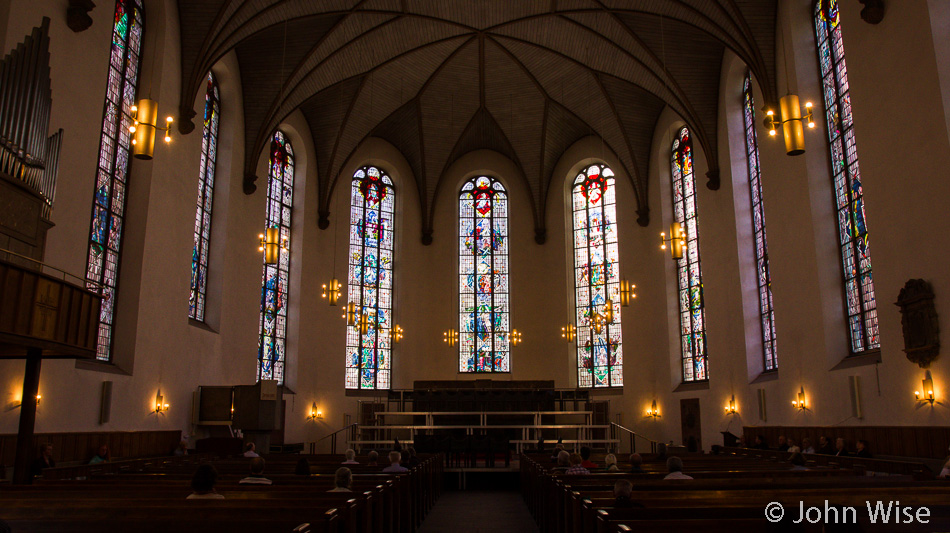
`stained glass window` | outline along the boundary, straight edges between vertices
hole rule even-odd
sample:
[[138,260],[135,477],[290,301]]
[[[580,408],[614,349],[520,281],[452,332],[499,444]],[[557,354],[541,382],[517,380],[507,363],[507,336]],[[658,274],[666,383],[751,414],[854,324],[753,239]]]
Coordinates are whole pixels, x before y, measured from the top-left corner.
[[[258,380],[269,379],[277,380],[278,384],[283,384],[286,358],[285,348],[289,286],[290,252],[282,250],[277,264],[263,264],[261,303],[260,332],[258,358]],[[290,237],[294,178],[294,158],[292,146],[283,133],[277,130],[271,142],[270,149],[265,227],[278,228],[281,241],[289,241]]]
[[676,261],[680,325],[680,334],[684,382],[708,380],[706,333],[703,288],[700,261],[698,220],[695,196],[695,181],[693,173],[692,147],[689,130],[684,127],[678,133],[672,144],[672,181],[674,221],[680,223],[685,233],[686,243],[683,258]]
[[615,180],[613,171],[605,165],[591,165],[576,176],[572,189],[574,253],[575,307],[578,378],[578,387],[619,387],[623,385],[622,360],[619,257],[617,232]]
[[130,120],[127,114],[135,102],[142,37],[144,29],[144,11],[139,0],[117,0],[115,9],[104,111],[91,222],[86,274],[90,289],[101,291],[102,299],[97,345],[97,360],[110,361],[115,308],[118,283],[120,250],[125,211],[130,149]]
[[491,177],[481,176],[467,181],[462,188],[459,199],[459,262],[460,322],[459,335],[460,351],[459,372],[509,372],[509,338],[510,326],[509,305],[507,192],[500,182]]
[[746,73],[743,89],[743,106],[751,204],[753,239],[756,263],[756,275],[763,346],[764,371],[777,370],[776,342],[773,305],[765,224],[759,155],[755,125],[754,101],[752,92],[751,73]]
[[207,81],[202,148],[199,171],[197,205],[195,221],[193,248],[191,286],[189,305],[189,317],[199,321],[204,321],[206,302],[206,292],[208,268],[208,257],[212,209],[217,140],[220,106],[219,90],[213,74],[209,73]]
[[390,389],[391,345],[390,333],[392,325],[394,216],[395,192],[391,178],[379,168],[368,166],[356,170],[351,183],[351,197],[348,301],[356,304],[357,312],[366,316],[368,324],[367,333],[363,334],[359,328],[347,327],[346,346],[346,371],[345,386],[349,389]]
[[821,0],[815,4],[816,35],[831,153],[832,168],[847,309],[852,353],[880,348],[879,330],[861,178],[857,156],[846,63],[837,0]]

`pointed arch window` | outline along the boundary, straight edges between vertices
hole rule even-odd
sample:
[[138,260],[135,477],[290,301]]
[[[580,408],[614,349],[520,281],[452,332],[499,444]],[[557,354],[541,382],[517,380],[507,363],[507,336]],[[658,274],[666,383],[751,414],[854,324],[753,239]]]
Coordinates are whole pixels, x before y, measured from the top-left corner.
[[139,0],[118,0],[115,5],[114,20],[101,136],[87,257],[86,277],[92,290],[100,290],[102,297],[97,344],[97,360],[110,361],[112,356],[113,326],[119,276],[119,264],[125,215],[130,149],[130,120],[127,114],[133,105],[136,95],[144,21],[144,10]]
[[852,354],[879,349],[880,343],[874,284],[872,272],[868,231],[863,200],[863,190],[856,148],[846,63],[837,0],[818,0],[814,12],[816,35],[831,153],[831,158],[846,301]]
[[778,367],[777,359],[773,301],[771,289],[768,249],[766,235],[759,155],[755,123],[754,101],[752,91],[751,73],[747,72],[743,88],[743,109],[749,180],[753,234],[753,245],[756,261],[756,275],[762,336],[764,371],[776,371]]
[[189,318],[204,322],[205,316],[209,245],[211,229],[212,206],[220,108],[220,98],[218,85],[212,73],[208,73],[207,82],[201,157],[199,168],[198,191],[193,246],[191,287],[189,303]]
[[389,175],[375,166],[365,166],[356,171],[351,182],[351,195],[348,302],[355,303],[358,311],[367,317],[368,327],[365,335],[359,328],[347,327],[345,387],[349,389],[389,389],[391,385],[392,350],[390,332],[393,325],[392,309],[395,188]]
[[[289,291],[290,252],[282,250],[277,264],[264,264],[263,268],[257,380],[277,380],[278,384],[283,384],[286,358],[286,337]],[[277,131],[271,141],[270,148],[265,228],[278,228],[281,241],[290,240],[294,187],[294,155],[292,146],[283,132]]]
[[[605,165],[597,164],[586,168],[575,177],[572,190],[574,258],[576,340],[579,387],[619,387],[623,386],[619,255],[617,231],[615,179],[613,171]],[[612,320],[600,321],[600,317],[612,312]]]
[[459,198],[460,230],[459,234],[460,314],[459,340],[460,346],[459,371],[483,373],[496,372],[509,372],[509,339],[510,325],[509,304],[507,192],[501,182],[488,176],[480,176],[469,180],[463,185]]
[[703,286],[700,262],[698,219],[697,215],[691,139],[688,128],[683,127],[678,133],[671,146],[672,158],[671,165],[674,221],[680,223],[686,236],[686,246],[683,257],[676,261],[683,379],[684,382],[708,380],[706,332]]

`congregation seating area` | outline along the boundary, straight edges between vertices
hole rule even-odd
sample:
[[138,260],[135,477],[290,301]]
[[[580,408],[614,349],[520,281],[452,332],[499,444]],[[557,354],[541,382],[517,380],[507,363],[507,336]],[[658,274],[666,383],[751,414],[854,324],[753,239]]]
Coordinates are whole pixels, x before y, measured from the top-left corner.
[[[550,453],[520,455],[521,483],[524,498],[542,533],[611,533],[631,531],[701,531],[708,533],[723,531],[822,531],[822,524],[796,523],[802,501],[805,507],[850,506],[856,509],[857,525],[868,531],[906,531],[914,529],[914,525],[896,524],[892,513],[889,523],[870,523],[866,503],[899,501],[902,506],[929,507],[927,531],[950,530],[950,482],[934,479],[929,471],[914,475],[866,476],[860,471],[808,463],[808,470],[792,470],[788,462],[754,454],[683,454],[684,472],[694,480],[664,480],[667,470],[666,462],[653,454],[644,454],[643,473],[630,473],[631,465],[622,457],[618,463],[619,472],[611,473],[595,469],[589,474],[573,475],[557,472]],[[617,507],[613,485],[619,480],[629,480],[633,485],[632,502],[643,507]],[[786,511],[780,522],[772,523],[765,518],[766,506],[773,502],[780,502]],[[604,456],[595,456],[591,459],[602,467]]]
[[[347,465],[353,472],[352,492],[328,492],[334,485],[334,474],[345,458],[341,455],[308,455],[286,454],[266,456],[264,476],[272,481],[272,485],[238,484],[248,474],[250,459],[243,457],[214,458],[207,453],[137,462],[134,468],[103,472],[99,465],[70,469],[74,479],[62,479],[55,469],[49,469],[30,486],[0,486],[0,498],[4,502],[0,517],[15,531],[133,531],[140,532],[272,531],[325,533],[391,533],[415,531],[434,504],[441,490],[443,457],[439,455],[419,455],[420,463],[403,474],[381,473],[388,464],[383,453],[379,466]],[[199,465],[211,463],[218,473],[216,491],[225,497],[218,500],[189,500],[192,476]],[[294,475],[295,468],[302,457],[310,464],[310,475]],[[357,461],[367,462],[365,455]]]

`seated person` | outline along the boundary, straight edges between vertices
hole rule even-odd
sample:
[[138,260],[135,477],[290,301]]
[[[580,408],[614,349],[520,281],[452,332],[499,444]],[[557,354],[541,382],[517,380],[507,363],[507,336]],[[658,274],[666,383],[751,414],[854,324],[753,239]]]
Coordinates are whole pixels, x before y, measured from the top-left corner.
[[789,463],[792,465],[791,470],[807,470],[806,466],[805,468],[806,463],[805,459],[801,453],[795,452],[797,453],[792,453],[789,459]]
[[352,471],[346,467],[341,467],[336,470],[334,484],[335,482],[335,488],[328,491],[329,492],[352,492],[351,488],[352,486]]
[[390,452],[388,457],[391,464],[383,469],[382,472],[387,473],[400,473],[407,472],[410,470],[400,465],[401,459],[401,452],[394,450]]
[[618,472],[619,468],[617,465],[617,457],[613,454],[607,454],[605,457],[605,470],[608,472]]
[[634,453],[629,456],[629,461],[631,464],[630,473],[644,473],[644,470],[642,469],[643,457],[638,453]]
[[225,499],[223,495],[216,492],[214,488],[218,474],[212,465],[208,464],[203,464],[198,467],[193,476],[191,484],[193,491],[186,499]]
[[570,466],[570,458],[571,454],[565,450],[561,450],[558,455],[557,460],[557,466],[551,470],[555,472],[565,472]]
[[250,462],[250,475],[240,480],[239,484],[271,485],[272,481],[263,475],[265,464],[264,459],[260,457],[253,457]]
[[645,507],[640,503],[632,500],[633,484],[628,480],[624,479],[616,482],[614,486],[614,495],[615,497],[614,508],[640,508]]
[[592,451],[589,447],[583,446],[580,450],[580,455],[582,459],[581,466],[587,469],[594,469],[598,468],[597,464],[591,461],[590,462],[590,458]]
[[823,435],[819,437],[819,445],[816,453],[820,454],[831,455],[835,455],[835,451],[829,440]]
[[802,439],[801,448],[801,453],[813,454],[817,452],[812,443],[811,439],[806,437]]
[[182,440],[176,448],[173,453],[174,456],[187,456],[188,452],[187,441]]
[[796,453],[800,453],[801,449],[795,442],[791,437],[787,441],[788,447],[787,451],[791,454]]
[[378,452],[374,450],[373,450],[368,453],[368,461],[367,465],[370,466],[378,466],[377,464],[379,456]]
[[662,479],[667,480],[678,480],[682,479],[689,480],[694,479],[690,476],[683,474],[683,463],[680,457],[673,456],[668,458],[667,463],[667,467],[669,474]]
[[569,459],[570,467],[565,471],[565,475],[573,475],[590,474],[590,471],[586,468],[582,466],[583,460],[581,454],[574,453],[569,455]]
[[352,449],[347,449],[345,452],[345,456],[346,460],[341,463],[345,465],[349,464],[353,465],[360,464],[355,460],[356,452]]
[[260,457],[256,450],[256,445],[252,442],[250,442],[245,445],[245,451],[243,455],[244,457],[251,458]]
[[752,447],[754,449],[768,450],[769,449],[764,437],[761,435],[756,435]]
[[846,448],[845,439],[840,437],[836,439],[835,447],[835,451],[834,455],[837,456],[842,457],[851,456],[850,452]]
[[778,444],[776,449],[779,451],[788,451],[790,445],[787,441],[786,437],[780,435],[778,438]]
[[40,447],[40,456],[31,465],[31,473],[34,477],[42,475],[42,470],[46,468],[51,468],[55,467],[55,462],[52,457],[53,448],[52,444],[45,444]]
[[855,456],[859,457],[868,458],[873,458],[873,456],[870,452],[868,448],[868,440],[861,439],[857,441]]
[[311,469],[308,461],[306,458],[302,458],[296,463],[294,474],[300,476],[307,476],[311,475]]
[[562,443],[558,442],[556,445],[551,457],[552,461],[557,462],[560,452],[565,451],[564,449],[564,445]]
[[110,459],[109,447],[105,444],[101,444],[99,448],[97,454],[90,460],[88,464],[98,464],[104,462],[108,462]]
[[950,457],[948,457],[943,467],[937,476],[937,478],[942,479],[948,479],[950,476]]

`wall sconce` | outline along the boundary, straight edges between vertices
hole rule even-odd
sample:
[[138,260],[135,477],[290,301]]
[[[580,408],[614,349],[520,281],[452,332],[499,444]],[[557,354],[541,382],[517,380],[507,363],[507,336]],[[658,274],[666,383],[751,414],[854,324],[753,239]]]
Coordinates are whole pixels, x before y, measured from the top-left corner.
[[456,344],[458,337],[458,333],[453,329],[443,332],[443,342],[447,343],[449,346],[453,346]]
[[329,305],[335,306],[340,295],[341,284],[337,278],[333,278],[328,285],[323,283],[322,287],[323,291],[322,298],[329,298]]
[[171,126],[174,119],[170,116],[166,117],[164,128],[157,126],[158,105],[156,101],[146,98],[138,101],[136,105],[131,106],[128,116],[133,124],[128,129],[133,135],[131,142],[135,159],[151,160],[153,156],[156,130],[164,132],[164,141],[167,143],[171,141]]
[[620,282],[620,301],[622,307],[627,307],[630,305],[631,299],[635,299],[637,295],[635,294],[636,284],[630,284],[628,280],[622,279]]
[[797,395],[797,400],[792,401],[793,406],[802,411],[808,410],[806,399],[803,387],[801,387]]
[[280,229],[275,227],[265,229],[265,233],[259,235],[260,242],[259,251],[264,253],[264,263],[270,265],[278,264],[280,252],[288,250],[287,243],[287,237],[280,238]]
[[930,371],[926,370],[924,379],[922,381],[922,391],[915,391],[915,397],[918,402],[929,402],[932,406],[935,400],[933,379]]
[[517,346],[522,340],[522,333],[517,331],[517,330],[513,328],[509,335],[509,340],[512,346]]
[[687,238],[681,224],[675,221],[671,226],[669,239],[667,238],[665,233],[661,232],[661,250],[665,250],[668,242],[670,245],[672,259],[677,260],[682,259],[686,245]]
[[403,329],[398,324],[391,328],[389,333],[391,342],[397,345],[403,337]]
[[154,411],[155,413],[160,414],[168,410],[169,404],[165,402],[160,389],[159,389],[157,394],[155,398]]
[[776,127],[781,124],[786,147],[787,155],[791,156],[800,155],[805,152],[804,133],[803,122],[807,123],[808,129],[813,129],[815,125],[813,118],[812,102],[806,102],[804,109],[800,105],[799,96],[788,94],[780,99],[781,120],[777,120],[773,110],[768,109],[766,113],[765,124],[769,129],[769,135],[773,137],[777,134]]
[[310,413],[307,419],[313,421],[318,420],[322,420],[324,417],[321,409],[317,407],[315,402],[313,402]]
[[737,409],[736,404],[735,397],[736,396],[732,395],[730,400],[725,407],[726,414],[737,414]]
[[656,400],[653,400],[651,407],[647,408],[646,413],[646,417],[652,417],[655,419],[661,416],[658,410]]
[[564,338],[567,343],[570,343],[574,341],[576,337],[576,326],[570,323],[565,326],[561,328],[561,337]]

